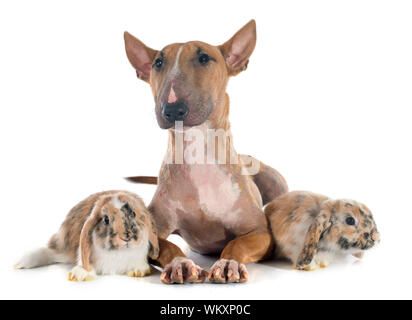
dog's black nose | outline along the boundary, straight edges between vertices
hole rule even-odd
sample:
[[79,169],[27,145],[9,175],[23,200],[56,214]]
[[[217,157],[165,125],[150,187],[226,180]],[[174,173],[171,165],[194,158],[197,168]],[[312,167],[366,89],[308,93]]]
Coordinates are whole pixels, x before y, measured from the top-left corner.
[[176,102],[174,103],[165,103],[163,106],[162,114],[163,116],[168,122],[173,123],[176,121],[183,121],[186,117],[188,113],[188,105],[182,102]]

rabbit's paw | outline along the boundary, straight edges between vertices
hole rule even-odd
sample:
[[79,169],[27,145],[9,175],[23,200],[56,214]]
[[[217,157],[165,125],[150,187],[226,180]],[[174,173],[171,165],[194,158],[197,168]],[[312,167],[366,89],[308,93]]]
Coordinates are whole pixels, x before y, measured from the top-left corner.
[[68,275],[68,280],[71,281],[75,282],[86,281],[90,281],[95,279],[95,274],[92,270],[92,272],[87,271],[87,270],[80,266],[77,266],[72,269],[72,270]]
[[293,265],[293,268],[297,270],[304,271],[313,271],[317,270],[322,267],[322,266],[317,263],[313,260],[308,264],[297,263],[296,265]]
[[151,269],[150,265],[146,264],[147,265],[143,265],[145,266],[135,268],[129,271],[127,274],[130,277],[143,277],[147,276],[151,274]]

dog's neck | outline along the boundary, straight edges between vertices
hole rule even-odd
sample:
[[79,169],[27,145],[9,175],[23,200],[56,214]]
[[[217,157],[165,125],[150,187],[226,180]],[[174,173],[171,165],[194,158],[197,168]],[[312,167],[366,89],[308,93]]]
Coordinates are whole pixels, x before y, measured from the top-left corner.
[[[206,121],[200,125],[189,128],[181,128],[184,130],[169,129],[169,139],[168,148],[165,160],[167,163],[178,164],[201,164],[203,159],[206,164],[222,164],[223,161],[228,164],[234,159],[238,157],[233,145],[233,140],[230,129],[230,123],[228,118],[229,114],[229,106],[230,104],[229,97],[226,93],[220,104],[215,105],[214,109]],[[192,160],[187,161],[188,154]]]

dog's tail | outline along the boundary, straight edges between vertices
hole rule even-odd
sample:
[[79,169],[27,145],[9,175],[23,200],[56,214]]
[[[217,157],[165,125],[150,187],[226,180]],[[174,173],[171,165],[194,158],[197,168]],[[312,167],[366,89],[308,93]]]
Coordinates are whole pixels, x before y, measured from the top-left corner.
[[126,177],[125,179],[130,182],[135,183],[146,184],[157,185],[158,183],[158,178],[153,176],[136,176],[132,177]]

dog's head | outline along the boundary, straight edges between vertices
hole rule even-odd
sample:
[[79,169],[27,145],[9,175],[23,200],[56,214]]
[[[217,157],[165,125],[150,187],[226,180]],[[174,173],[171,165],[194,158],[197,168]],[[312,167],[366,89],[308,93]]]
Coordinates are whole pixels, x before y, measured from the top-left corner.
[[226,87],[229,77],[237,74],[247,68],[249,58],[255,48],[256,40],[256,25],[253,19],[235,34],[230,40],[219,46],[215,46],[197,41],[171,44],[159,51],[150,48],[126,31],[124,35],[127,56],[130,62],[135,69],[138,77],[150,84],[154,95],[156,115],[159,126],[163,129],[168,129],[174,127],[176,121],[183,121],[184,127],[191,127],[199,125],[205,122],[217,108],[221,107],[225,96]]

